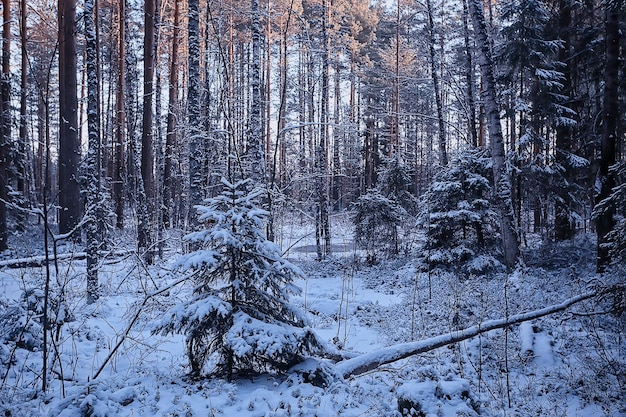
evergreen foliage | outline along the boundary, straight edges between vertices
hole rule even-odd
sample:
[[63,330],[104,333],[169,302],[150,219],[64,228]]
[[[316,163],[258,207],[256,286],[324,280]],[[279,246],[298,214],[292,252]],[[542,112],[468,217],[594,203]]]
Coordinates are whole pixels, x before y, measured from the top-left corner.
[[192,299],[173,308],[156,330],[162,333],[185,333],[187,350],[193,376],[198,376],[207,371],[215,375],[231,377],[234,373],[251,374],[285,371],[302,360],[306,355],[321,351],[321,343],[306,325],[304,316],[288,302],[289,294],[299,293],[299,288],[293,284],[293,278],[302,276],[301,270],[281,257],[279,247],[264,238],[262,228],[267,212],[259,208],[262,191],[258,189],[249,190],[252,181],[246,180],[232,184],[223,179],[224,190],[222,194],[207,200],[208,206],[198,206],[199,222],[208,225],[206,229],[189,234],[187,240],[201,246],[198,250],[183,257],[180,261],[181,269],[198,271]]
[[426,260],[429,265],[455,268],[459,272],[469,274],[482,274],[502,267],[501,260],[499,226],[497,214],[493,209],[490,194],[493,188],[489,179],[490,163],[488,152],[483,149],[471,149],[460,152],[449,166],[444,167],[438,172],[422,198],[420,220],[427,227]]
[[412,181],[398,157],[387,159],[385,167],[379,171],[377,187],[362,195],[354,205],[353,222],[355,226],[355,241],[358,246],[366,250],[367,264],[376,264],[378,254],[397,254],[399,250],[399,229],[409,215],[415,213],[417,205],[416,198],[407,190]]
[[614,176],[617,184],[613,189],[609,197],[603,200],[596,206],[592,215],[595,220],[600,214],[607,213],[612,213],[615,224],[614,228],[606,237],[607,242],[606,245],[613,263],[621,263],[626,262],[626,162],[622,161],[612,166],[610,170]]

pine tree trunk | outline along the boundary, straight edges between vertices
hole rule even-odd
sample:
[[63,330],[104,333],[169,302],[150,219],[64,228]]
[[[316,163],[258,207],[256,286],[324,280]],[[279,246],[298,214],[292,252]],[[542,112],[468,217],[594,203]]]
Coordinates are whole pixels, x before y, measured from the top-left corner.
[[2,51],[2,71],[0,85],[0,196],[0,251],[4,251],[8,248],[7,209],[6,203],[9,198],[8,187],[9,189],[9,170],[11,135],[10,86],[10,55],[11,33],[11,12],[9,0],[2,0],[3,10]]
[[[601,154],[599,174],[600,191],[596,198],[596,204],[609,197],[616,183],[614,176],[609,168],[616,163],[616,155],[617,135],[619,116],[619,72],[620,11],[618,6],[607,2],[606,9],[606,50],[605,81],[603,102],[603,120],[604,128],[601,146]],[[613,206],[599,214],[596,221],[597,243],[597,271],[600,273],[604,272],[611,262],[611,257],[609,249],[605,244],[609,243],[606,235],[613,230],[615,223],[614,217],[615,207]]]
[[27,45],[28,39],[27,16],[27,5],[26,0],[20,0],[20,29],[21,51],[21,69],[20,92],[20,108],[19,131],[19,148],[18,177],[18,191],[23,195],[24,201],[24,206],[28,208],[30,201],[30,182],[33,178],[29,178],[28,169],[27,147],[28,135],[28,116],[27,112],[28,94],[28,58]]
[[329,41],[327,31],[329,7],[327,1],[323,0],[322,41],[322,61],[320,117],[319,143],[317,147],[316,157],[317,167],[317,199],[316,243],[318,259],[322,259],[329,255],[331,251],[331,241],[328,207],[327,184],[327,149],[328,127],[329,75]]
[[[59,232],[63,234],[68,233],[77,226],[80,220],[80,190],[78,174],[78,169],[80,154],[80,139],[78,135],[78,115],[76,49],[76,0],[59,0],[58,9],[59,39],[59,149],[58,161],[59,181]],[[80,233],[74,233],[73,239],[80,240]]]
[[434,49],[435,39],[434,26],[432,8],[430,0],[426,0],[428,19],[429,46],[431,69],[431,74],[433,82],[438,124],[438,143],[439,147],[440,163],[444,166],[448,164],[447,149],[442,101],[440,87],[439,74],[437,70],[437,62],[435,48]]
[[[571,96],[571,79],[570,54],[571,40],[570,42],[571,20],[571,0],[559,0],[559,37],[563,43],[559,53],[559,61],[564,65],[562,69],[563,75],[561,94],[569,99]],[[571,204],[568,187],[561,187],[558,198],[555,203],[555,237],[557,241],[561,241],[571,239],[575,233],[575,228],[572,221]],[[556,130],[556,157],[557,161],[564,169],[563,176],[567,182],[571,181],[572,175],[572,168],[569,163],[568,156],[572,149],[572,140],[573,130],[571,126],[567,125],[557,125]]]
[[200,61],[199,24],[199,0],[189,0],[188,5],[188,92],[187,96],[188,104],[187,111],[188,115],[189,143],[190,204],[189,217],[189,223],[193,229],[197,228],[198,223],[195,206],[200,205],[203,199],[203,192],[202,188],[203,180],[202,170],[203,156],[203,146],[202,135],[200,129]]
[[265,168],[263,149],[262,120],[261,69],[261,36],[260,21],[259,0],[252,0],[251,4],[252,22],[251,20],[252,40],[252,59],[250,72],[251,96],[251,100],[249,121],[247,137],[247,147],[249,169],[251,178],[259,185],[263,180]]
[[176,133],[176,111],[178,104],[178,44],[180,40],[180,31],[179,26],[180,22],[179,15],[179,2],[175,2],[174,7],[174,21],[172,41],[172,50],[170,68],[167,126],[166,136],[164,168],[163,201],[162,207],[163,213],[163,225],[167,228],[171,227],[171,223],[173,200],[173,191],[174,184],[172,176],[173,172],[173,163],[177,140]]
[[475,90],[474,68],[472,56],[472,52],[470,44],[468,20],[467,0],[463,0],[463,19],[464,43],[466,58],[466,74],[468,109],[468,128],[472,146],[477,148],[478,144],[478,134],[476,128],[476,113]]
[[124,224],[124,194],[123,190],[124,180],[124,164],[125,124],[125,92],[126,88],[125,83],[126,37],[125,32],[126,23],[125,0],[119,0],[119,7],[118,11],[119,15],[118,62],[118,82],[116,94],[116,137],[114,159],[113,190],[116,218],[116,227],[123,230]]
[[145,19],[144,60],[144,80],[141,159],[141,177],[143,185],[140,189],[138,199],[138,246],[143,255],[145,261],[150,265],[153,261],[152,214],[154,210],[154,197],[155,193],[154,178],[153,118],[154,68],[154,53],[155,39],[154,34],[155,0],[146,0],[144,14]]
[[98,46],[96,40],[94,12],[95,0],[85,0],[84,9],[84,16],[86,47],[87,82],[87,116],[88,130],[87,181],[87,197],[86,216],[88,217],[86,227],[87,249],[87,303],[94,303],[98,298],[98,266],[99,260],[98,251],[100,240],[98,224],[98,207],[101,195],[100,188],[100,134],[98,104],[99,96],[97,65]]
[[494,194],[496,201],[496,208],[499,215],[505,265],[510,270],[516,265],[519,255],[519,248],[518,237],[515,229],[511,201],[511,183],[505,167],[505,156],[504,143],[500,121],[500,107],[498,103],[494,74],[494,67],[481,0],[469,0],[469,8],[473,22],[475,39],[479,49],[478,56],[483,82],[483,97],[489,129],[489,136],[494,184]]

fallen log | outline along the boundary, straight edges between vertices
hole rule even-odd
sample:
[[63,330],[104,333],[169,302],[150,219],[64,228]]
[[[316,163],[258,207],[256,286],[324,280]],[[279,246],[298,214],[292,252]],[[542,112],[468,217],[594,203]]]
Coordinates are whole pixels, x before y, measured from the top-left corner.
[[[5,268],[11,268],[15,269],[19,268],[36,267],[40,267],[46,265],[46,258],[44,254],[40,256],[36,256],[0,261],[0,269]],[[86,252],[76,252],[72,253],[68,253],[58,254],[56,258],[58,260],[79,260],[86,259]],[[105,252],[101,255],[105,258],[124,256],[132,252],[133,251],[120,250],[119,251]],[[54,262],[54,257],[50,256],[48,262]]]
[[512,316],[507,319],[499,319],[486,321],[474,326],[461,330],[419,341],[394,345],[348,359],[336,364],[336,370],[345,378],[357,376],[387,364],[419,354],[428,352],[435,349],[471,338],[479,334],[506,327],[553,314],[566,310],[573,305],[601,294],[597,292],[590,292],[566,300],[558,304],[546,307],[541,309],[519,314]]

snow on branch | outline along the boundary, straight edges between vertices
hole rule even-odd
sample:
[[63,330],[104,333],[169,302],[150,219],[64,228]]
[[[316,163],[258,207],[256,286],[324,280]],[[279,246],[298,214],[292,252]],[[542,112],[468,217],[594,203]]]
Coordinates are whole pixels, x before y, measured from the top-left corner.
[[398,344],[342,361],[336,365],[337,371],[342,374],[344,378],[360,375],[384,365],[419,354],[468,339],[485,332],[510,326],[563,311],[575,304],[601,294],[598,292],[589,292],[566,300],[558,304],[532,311],[512,316],[507,319],[490,320],[465,329],[434,337],[420,341]]

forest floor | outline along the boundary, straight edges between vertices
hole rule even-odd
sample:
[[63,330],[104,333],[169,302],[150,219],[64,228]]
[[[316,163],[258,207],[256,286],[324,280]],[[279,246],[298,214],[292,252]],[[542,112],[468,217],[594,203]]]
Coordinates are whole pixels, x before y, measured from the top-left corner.
[[[172,267],[183,246],[180,234],[170,234],[163,258],[152,266],[143,265],[133,252],[103,260],[100,270],[101,298],[93,306],[85,303],[85,260],[65,259],[49,269],[54,295],[63,287],[64,301],[50,308],[67,319],[55,332],[49,353],[50,386],[42,395],[41,294],[47,271],[42,267],[0,269],[0,348],[0,413],[4,416],[100,416],[399,416],[398,405],[408,398],[422,409],[415,416],[626,416],[626,318],[604,313],[608,305],[595,299],[579,303],[569,311],[487,333],[465,341],[411,357],[344,380],[339,376],[317,386],[303,380],[302,372],[225,381],[221,379],[190,380],[183,336],[152,335],[152,330],[168,308],[185,298],[190,288],[182,283],[155,297],[148,296],[181,278]],[[346,357],[377,351],[386,346],[424,339],[554,304],[587,291],[595,285],[625,279],[624,270],[601,276],[594,274],[594,243],[587,235],[561,245],[543,247],[528,245],[524,254],[525,266],[510,274],[462,278],[445,271],[427,273],[417,271],[413,257],[406,255],[367,267],[352,242],[350,224],[345,217],[333,218],[333,255],[324,261],[315,260],[313,235],[298,218],[281,228],[278,241],[289,259],[302,268],[307,278],[297,282],[303,292],[290,300],[305,311],[316,333]],[[29,257],[43,254],[36,229],[15,236],[16,250],[6,258]],[[132,230],[116,236],[113,250],[132,249]],[[67,245],[59,252],[80,251]]]

